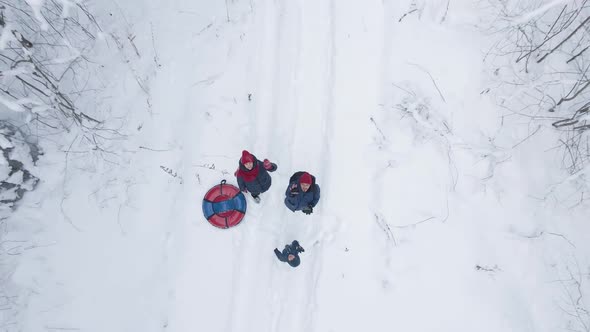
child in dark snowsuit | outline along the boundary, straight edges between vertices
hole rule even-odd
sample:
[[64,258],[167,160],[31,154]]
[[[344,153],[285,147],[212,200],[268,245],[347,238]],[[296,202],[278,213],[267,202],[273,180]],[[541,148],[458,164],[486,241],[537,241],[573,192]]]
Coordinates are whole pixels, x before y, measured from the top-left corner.
[[297,240],[294,240],[290,245],[286,245],[282,252],[281,252],[275,247],[274,252],[279,260],[283,262],[287,262],[291,267],[297,267],[300,263],[300,259],[298,254],[305,251],[299,244]]
[[235,173],[240,191],[250,192],[257,204],[261,201],[259,195],[269,189],[271,185],[271,178],[268,172],[273,172],[277,169],[277,165],[266,159],[262,162],[254,156],[244,149],[241,159],[239,161],[239,166]]
[[284,202],[287,207],[294,212],[299,210],[308,215],[312,213],[314,208],[320,199],[320,188],[315,181],[315,177],[306,172],[297,172],[290,178],[289,185],[285,193],[286,197]]

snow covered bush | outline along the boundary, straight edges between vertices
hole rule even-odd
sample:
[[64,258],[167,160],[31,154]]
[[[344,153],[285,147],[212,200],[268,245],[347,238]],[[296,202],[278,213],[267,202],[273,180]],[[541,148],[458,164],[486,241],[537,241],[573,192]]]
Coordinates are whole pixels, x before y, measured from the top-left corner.
[[40,154],[39,148],[34,144],[27,141],[22,132],[15,127],[5,122],[0,121],[0,148],[1,152],[0,161],[0,220],[6,218],[11,211],[15,207],[15,203],[20,200],[27,191],[32,191],[40,180],[29,171],[37,161]]
[[91,89],[88,84],[91,74],[88,68],[94,65],[86,55],[92,47],[100,34],[100,27],[92,15],[80,1],[60,1],[0,0],[0,110],[9,110],[25,115],[25,121],[53,130],[65,130],[80,129],[85,136],[91,136],[96,129],[101,127],[101,121],[92,116],[91,111],[81,109],[77,105],[77,99]]
[[443,110],[434,110],[429,98],[424,97],[422,93],[417,93],[410,89],[410,93],[405,96],[400,103],[396,105],[396,108],[400,110],[404,117],[407,116],[413,119],[417,124],[416,129],[415,138],[424,140],[428,139],[432,136],[437,136],[444,137],[450,133],[449,127],[446,121]]
[[508,0],[488,2],[499,15],[490,25],[490,30],[500,36],[492,51],[488,55],[488,59],[511,59],[510,65],[499,65],[495,72],[501,88],[499,95],[500,103],[511,112],[538,120],[550,121],[553,127],[564,132],[565,137],[562,142],[566,148],[565,165],[572,174],[583,169],[588,163],[590,156],[588,144],[590,124],[590,82],[589,77],[590,64],[590,0],[558,1],[545,2],[539,1],[521,1]]

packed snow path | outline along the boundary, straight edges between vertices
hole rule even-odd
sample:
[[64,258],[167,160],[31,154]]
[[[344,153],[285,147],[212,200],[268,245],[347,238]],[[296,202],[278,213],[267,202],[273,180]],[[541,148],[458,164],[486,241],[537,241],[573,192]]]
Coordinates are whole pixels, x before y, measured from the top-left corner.
[[[370,177],[364,170],[364,154],[371,136],[359,137],[358,133],[368,133],[367,114],[378,105],[381,80],[379,69],[381,60],[383,27],[378,22],[367,25],[354,13],[358,9],[370,17],[381,9],[378,5],[350,7],[337,16],[335,3],[269,2],[259,4],[251,15],[249,29],[243,36],[246,46],[235,53],[235,59],[244,59],[245,80],[242,88],[240,112],[246,114],[241,138],[234,137],[226,148],[237,154],[241,148],[247,148],[262,158],[267,157],[278,163],[279,169],[273,176],[273,188],[263,196],[261,206],[250,204],[247,219],[239,229],[229,231],[222,235],[232,244],[227,263],[229,281],[225,306],[227,310],[218,312],[223,317],[207,317],[227,324],[228,331],[311,331],[317,323],[317,299],[324,247],[336,230],[339,215],[343,214],[352,220],[364,220],[368,201],[364,195],[330,195],[329,192],[369,192]],[[288,179],[297,170],[306,170],[317,176],[321,188],[327,193],[312,216],[291,213],[282,203]],[[294,271],[273,259],[272,250],[294,239],[306,242],[307,252],[301,256],[304,263]],[[187,316],[177,315],[180,321],[195,318],[193,308],[204,300],[196,288],[194,292],[181,292],[186,301]],[[202,269],[190,262],[183,262],[189,280],[201,279]],[[335,34],[338,28],[356,33],[364,28],[370,29],[371,33],[359,33],[353,37],[348,34]],[[192,252],[203,249],[189,246],[187,251]],[[200,156],[196,155],[192,163],[198,163]],[[334,181],[349,177],[350,181]],[[249,93],[251,101],[243,98]]]

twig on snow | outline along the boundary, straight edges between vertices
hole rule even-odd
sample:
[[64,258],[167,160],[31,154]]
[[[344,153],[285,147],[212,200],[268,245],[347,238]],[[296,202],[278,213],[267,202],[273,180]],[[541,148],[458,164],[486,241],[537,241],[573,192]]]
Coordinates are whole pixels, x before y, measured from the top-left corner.
[[199,36],[200,35],[205,31],[211,27],[212,27],[213,23],[214,22],[211,22],[197,33],[196,32],[195,36]]
[[394,83],[390,83],[395,87],[396,87],[401,90],[404,91],[410,95],[414,97],[416,97],[416,94],[415,93],[397,85]]
[[164,150],[158,149],[154,149],[142,146],[139,146],[139,149],[143,149],[156,152],[166,152],[171,151],[170,149]]
[[138,57],[141,58],[141,56],[136,45],[135,46],[134,40],[136,37],[135,35],[131,34],[129,35],[128,36],[128,40],[129,40],[131,45],[132,45],[135,52]]
[[442,220],[441,222],[444,223],[448,220],[450,214],[449,205],[449,199],[447,194],[446,201],[446,215]]
[[385,140],[386,142],[387,138],[384,134],[383,132],[379,127],[373,117],[370,117],[370,120],[374,125],[377,130],[381,135],[384,141]]
[[170,168],[169,168],[165,166],[161,165],[160,168],[165,172],[171,176],[180,180],[180,184],[183,184],[183,180],[182,176],[181,176],[175,171]]
[[436,217],[430,217],[412,224],[403,225],[399,226],[393,226],[394,228],[398,228],[400,229],[414,227],[418,225],[426,222],[435,218]]
[[417,11],[417,9],[413,9],[407,12],[399,18],[398,23],[402,21],[406,16],[412,13]]
[[529,135],[518,143],[512,146],[511,148],[513,149],[515,148],[529,139],[529,138],[533,136],[541,129],[541,125],[538,125],[536,130],[531,134]]
[[439,94],[442,100],[446,103],[446,99],[444,97],[435,80],[428,70],[417,64],[411,63],[407,63],[409,64],[417,67],[426,73],[427,73]]
[[563,238],[565,240],[574,248],[576,248],[576,247],[568,238],[561,234],[549,232],[542,231],[535,235],[519,235],[525,238],[532,239],[534,239],[539,238],[545,234],[547,234]]
[[573,248],[576,248],[576,246],[566,237],[564,235],[550,232],[546,233],[548,234],[560,237],[567,241]]
[[492,267],[476,265],[475,268],[479,271],[494,272],[503,271],[496,265],[495,265]]
[[152,44],[154,51],[154,59],[153,59],[158,68],[159,67],[163,66],[159,63],[159,58],[157,52],[157,50],[155,44],[155,40],[153,28],[153,23],[150,22],[151,30]]
[[443,23],[446,19],[447,16],[450,3],[450,0],[447,0],[447,3],[444,15],[443,16],[440,23]]
[[391,229],[388,223],[381,217],[376,213],[374,214],[375,218],[375,221],[385,234],[387,238],[388,241],[392,241],[395,247],[396,245],[397,247],[397,242]]
[[230,22],[229,9],[228,3],[227,0],[225,0],[226,10],[227,22]]
[[[78,135],[76,135],[76,136],[72,141],[65,154],[65,166],[62,185],[63,186],[63,190],[65,191],[67,178],[68,174],[68,164],[69,150],[70,152],[72,146],[77,139],[78,139]],[[65,192],[64,193],[62,197],[60,204],[60,209],[65,219],[76,231],[81,232],[81,229],[77,227],[69,217],[65,211],[63,205],[66,198],[66,196]]]

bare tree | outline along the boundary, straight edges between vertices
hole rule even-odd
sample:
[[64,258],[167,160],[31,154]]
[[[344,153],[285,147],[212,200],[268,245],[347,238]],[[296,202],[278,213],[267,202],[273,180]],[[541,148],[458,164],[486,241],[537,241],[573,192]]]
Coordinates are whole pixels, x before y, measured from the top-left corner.
[[554,128],[564,132],[564,137],[561,141],[564,147],[564,161],[569,172],[573,174],[582,170],[590,159],[589,141],[590,117],[590,25],[590,0],[554,1],[541,6],[541,1],[488,1],[497,14],[490,30],[501,37],[489,54],[512,60],[512,65],[497,69],[496,73],[504,85],[508,84],[513,92],[513,98],[506,104],[515,113],[540,120],[549,120]]
[[102,149],[101,141],[117,134],[115,130],[108,129],[103,120],[96,117],[91,109],[81,109],[76,102],[90,90],[89,83],[92,74],[91,67],[96,66],[87,56],[102,33],[100,26],[95,18],[82,2],[47,0],[37,7],[23,0],[0,0],[0,109],[10,110],[26,115],[26,122],[33,123],[54,131],[81,130],[80,136],[95,149]]

